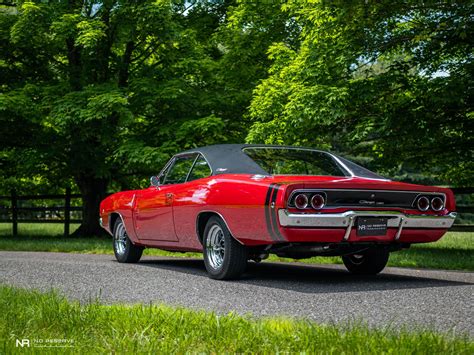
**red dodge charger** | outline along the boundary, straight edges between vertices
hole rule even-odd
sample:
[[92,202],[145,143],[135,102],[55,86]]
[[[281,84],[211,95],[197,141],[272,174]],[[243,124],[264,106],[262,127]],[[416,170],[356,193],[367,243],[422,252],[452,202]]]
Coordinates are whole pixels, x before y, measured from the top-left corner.
[[101,225],[112,235],[115,255],[119,262],[138,262],[145,247],[153,247],[171,251],[202,251],[209,276],[216,279],[238,278],[245,270],[248,260],[261,261],[271,253],[296,259],[317,256],[341,256],[344,264],[350,272],[360,274],[375,274],[381,272],[387,263],[390,252],[407,248],[413,243],[433,242],[441,238],[452,225],[456,216],[454,195],[450,189],[395,182],[380,176],[348,160],[328,152],[307,148],[284,146],[230,144],[209,146],[189,150],[173,156],[158,175],[151,178],[151,186],[147,189],[120,192],[107,197],[100,205]]

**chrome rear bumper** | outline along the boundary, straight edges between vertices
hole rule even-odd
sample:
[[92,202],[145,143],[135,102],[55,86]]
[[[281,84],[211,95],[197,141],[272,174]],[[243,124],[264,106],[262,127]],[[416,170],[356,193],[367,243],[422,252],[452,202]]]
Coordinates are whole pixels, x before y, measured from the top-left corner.
[[346,232],[344,236],[344,240],[348,239],[353,225],[357,217],[388,217],[387,228],[398,228],[395,240],[399,239],[403,228],[419,228],[446,229],[451,227],[456,217],[456,213],[452,212],[447,215],[443,216],[415,215],[408,215],[400,212],[388,211],[348,211],[343,213],[323,214],[314,214],[292,213],[283,208],[278,211],[280,225],[284,227],[303,227],[326,228],[345,228]]

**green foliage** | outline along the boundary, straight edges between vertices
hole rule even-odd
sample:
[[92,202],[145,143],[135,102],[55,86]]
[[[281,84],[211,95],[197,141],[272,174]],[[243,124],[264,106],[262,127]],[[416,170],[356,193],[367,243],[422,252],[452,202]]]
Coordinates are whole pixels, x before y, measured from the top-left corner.
[[14,11],[0,9],[0,189],[36,187],[59,189],[72,184],[86,196],[94,209],[107,188],[122,189],[147,184],[143,178],[157,172],[173,153],[193,146],[246,141],[306,145],[333,150],[361,160],[368,167],[397,178],[413,180],[429,176],[429,182],[469,186],[473,181],[473,54],[472,4],[468,2],[436,3],[369,1],[363,3],[310,1],[298,2],[205,1],[171,2],[165,0],[132,2],[120,0],[48,1],[18,1]]
[[246,353],[256,351],[267,353],[291,353],[295,352],[316,353],[365,353],[369,354],[400,353],[428,352],[432,354],[471,354],[474,349],[472,341],[468,336],[441,334],[431,330],[384,329],[380,330],[372,329],[363,324],[319,325],[313,322],[301,320],[297,321],[283,318],[270,318],[258,319],[248,316],[244,317],[234,314],[220,315],[208,312],[158,305],[103,305],[96,301],[82,304],[77,301],[68,301],[64,296],[52,291],[46,293],[3,286],[0,289],[0,329],[1,347],[7,353],[18,352],[14,340],[27,338],[42,339],[67,339],[73,342],[70,348],[63,348],[60,352],[81,353],[87,352],[100,353],[183,353],[191,350],[201,353]]
[[[98,202],[108,185],[121,189],[142,182],[136,179],[158,172],[172,153],[198,145],[242,141],[246,130],[241,119],[258,76],[266,73],[262,64],[257,69],[244,58],[238,59],[239,48],[229,46],[233,39],[232,32],[223,37],[218,35],[226,26],[225,17],[230,5],[225,2],[171,3],[165,0],[134,2],[113,0],[104,2],[90,1],[77,2],[49,1],[22,2],[17,12],[0,12],[0,133],[3,138],[0,145],[2,170],[0,179],[11,187],[22,187],[19,180],[40,178],[53,189],[75,183],[88,201],[92,219]],[[248,64],[251,71],[246,77],[240,77],[239,70]],[[264,58],[266,48],[258,50],[258,59]],[[93,221],[85,221],[98,226],[95,216]]]
[[467,2],[452,4],[383,1],[360,4],[337,2],[331,4],[322,2],[288,3],[282,6],[289,18],[295,19],[302,26],[299,49],[291,49],[284,43],[277,43],[270,48],[269,55],[273,62],[269,70],[270,76],[256,87],[249,113],[254,122],[247,138],[249,142],[294,143],[328,147],[352,156],[374,156],[371,166],[392,176],[415,170],[431,175],[437,181],[456,185],[473,184],[472,174],[465,173],[473,160],[473,150],[472,89],[473,85],[472,27],[472,4]]

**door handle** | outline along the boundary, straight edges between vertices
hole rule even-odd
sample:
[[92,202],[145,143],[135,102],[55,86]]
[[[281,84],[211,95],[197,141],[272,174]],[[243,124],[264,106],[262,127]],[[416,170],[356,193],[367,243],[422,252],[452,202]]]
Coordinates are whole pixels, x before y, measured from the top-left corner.
[[166,193],[165,196],[166,200],[166,204],[171,204],[173,200],[173,194],[171,193]]

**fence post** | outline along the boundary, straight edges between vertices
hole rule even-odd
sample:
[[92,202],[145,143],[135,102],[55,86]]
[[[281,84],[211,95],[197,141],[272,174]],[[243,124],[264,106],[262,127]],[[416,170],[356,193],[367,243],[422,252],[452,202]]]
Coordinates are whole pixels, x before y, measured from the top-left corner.
[[12,221],[12,231],[13,237],[17,237],[18,233],[18,212],[17,199],[17,195],[15,190],[11,190],[11,201]]
[[64,218],[64,236],[68,238],[70,231],[70,207],[71,195],[71,191],[70,187],[66,188],[65,202],[65,206],[64,213],[65,213]]

